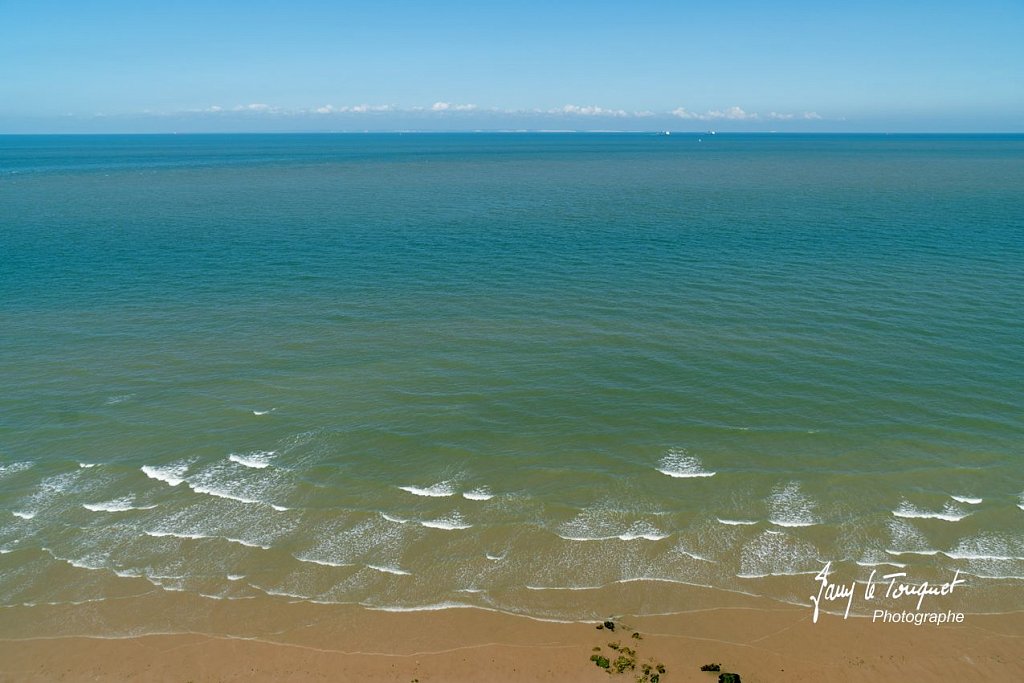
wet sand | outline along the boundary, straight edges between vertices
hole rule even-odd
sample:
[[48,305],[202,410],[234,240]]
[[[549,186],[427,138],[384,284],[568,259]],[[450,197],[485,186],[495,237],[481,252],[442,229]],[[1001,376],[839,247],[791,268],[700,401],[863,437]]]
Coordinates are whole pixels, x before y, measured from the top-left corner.
[[231,681],[304,681],[308,680],[429,682],[548,681],[633,681],[637,672],[609,676],[589,660],[595,646],[608,655],[610,641],[634,647],[638,662],[663,663],[667,670],[661,681],[717,681],[717,674],[701,672],[700,665],[718,661],[724,670],[741,674],[743,681],[876,681],[1024,680],[1024,614],[967,615],[963,624],[938,626],[871,623],[870,618],[849,618],[824,613],[815,625],[810,610],[752,598],[731,606],[663,616],[620,617],[615,633],[585,623],[555,623],[475,609],[395,613],[377,612],[354,606],[287,603],[268,611],[262,606],[225,602],[206,617],[224,634],[229,623],[265,631],[263,636],[228,636],[194,632],[102,638],[88,637],[82,627],[91,622],[99,629],[112,629],[111,616],[87,605],[55,608],[68,611],[82,634],[53,637],[18,637],[18,608],[7,609],[0,649],[0,681],[88,680]]

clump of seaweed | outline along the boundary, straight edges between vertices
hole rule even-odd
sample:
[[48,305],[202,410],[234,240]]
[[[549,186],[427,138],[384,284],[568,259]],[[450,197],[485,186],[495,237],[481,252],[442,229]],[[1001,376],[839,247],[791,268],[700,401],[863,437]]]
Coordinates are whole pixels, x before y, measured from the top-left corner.
[[721,673],[719,676],[718,683],[741,683],[741,679],[739,674],[733,673]]
[[706,664],[701,666],[701,671],[717,672],[721,671],[721,665],[717,663]]
[[660,683],[661,676],[666,673],[666,669],[664,665],[660,663],[653,664],[654,660],[649,661],[653,663],[646,663],[641,666],[641,674],[636,679],[638,683]]
[[[665,666],[653,659],[649,659],[648,663],[640,663],[636,649],[619,641],[610,641],[605,646],[612,652],[606,657],[601,646],[594,647],[590,659],[595,665],[605,670],[609,675],[619,675],[629,672],[636,672],[639,665],[639,671],[635,676],[635,682],[640,683],[661,683],[662,677],[666,672]],[[597,625],[597,629],[614,631],[616,626],[628,631],[632,631],[630,636],[635,642],[643,639],[640,633],[623,624],[617,624],[607,621]]]

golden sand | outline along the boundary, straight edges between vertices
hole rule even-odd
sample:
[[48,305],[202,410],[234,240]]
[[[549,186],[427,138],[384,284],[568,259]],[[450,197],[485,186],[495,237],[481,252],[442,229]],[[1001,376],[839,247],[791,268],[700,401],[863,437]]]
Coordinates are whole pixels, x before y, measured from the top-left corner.
[[[736,599],[734,605],[662,616],[618,617],[615,633],[584,623],[553,623],[477,609],[392,613],[351,606],[283,602],[270,608],[255,601],[221,602],[211,609],[181,594],[172,610],[162,613],[168,631],[173,631],[173,622],[199,610],[210,631],[106,638],[90,637],[88,624],[107,632],[139,630],[140,615],[158,604],[53,606],[48,617],[37,608],[7,608],[0,648],[0,680],[23,681],[81,680],[234,681],[303,681],[307,680],[429,682],[550,681],[634,682],[637,671],[609,675],[589,660],[596,647],[609,654],[609,643],[629,644],[639,663],[664,664],[662,683],[718,680],[717,674],[699,671],[702,664],[721,663],[722,670],[740,673],[744,682],[801,681],[1024,681],[1024,614],[966,615],[964,623],[938,626],[872,623],[870,619],[824,614],[813,624],[809,608],[786,606],[755,598]],[[58,622],[68,625],[63,636],[43,637],[33,631],[43,617],[51,631]]]

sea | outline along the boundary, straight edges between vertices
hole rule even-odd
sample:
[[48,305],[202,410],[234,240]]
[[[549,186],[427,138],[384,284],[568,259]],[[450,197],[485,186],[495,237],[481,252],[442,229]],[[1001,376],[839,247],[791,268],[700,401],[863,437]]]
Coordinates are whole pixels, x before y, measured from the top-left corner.
[[205,601],[249,600],[269,611],[278,601],[401,611],[472,607],[565,621],[684,610],[696,590],[711,606],[734,594],[809,606],[827,565],[835,583],[897,575],[908,584],[955,582],[952,594],[929,597],[923,608],[982,613],[1024,610],[1024,136],[563,133],[0,136],[0,616],[5,632],[28,628],[37,610],[174,593]]

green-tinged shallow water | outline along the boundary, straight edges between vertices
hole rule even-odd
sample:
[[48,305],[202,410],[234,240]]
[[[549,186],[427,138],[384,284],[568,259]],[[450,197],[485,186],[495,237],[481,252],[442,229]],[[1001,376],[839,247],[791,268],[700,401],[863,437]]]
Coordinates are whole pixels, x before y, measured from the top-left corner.
[[[826,560],[846,579],[903,568],[913,580],[947,581],[960,569],[967,588],[934,606],[978,612],[1024,609],[1024,137],[1020,136],[420,135],[0,137],[0,605],[111,599],[169,589],[223,599],[267,596],[405,609],[467,604],[566,620],[603,614],[599,594],[564,590],[642,579],[690,583],[805,603]],[[667,600],[618,607],[646,613],[679,607]]]

